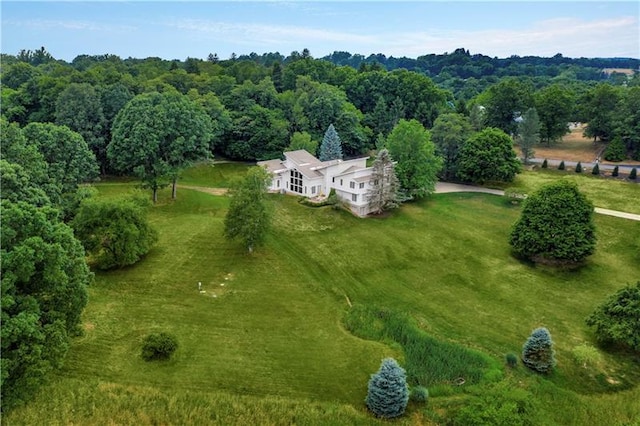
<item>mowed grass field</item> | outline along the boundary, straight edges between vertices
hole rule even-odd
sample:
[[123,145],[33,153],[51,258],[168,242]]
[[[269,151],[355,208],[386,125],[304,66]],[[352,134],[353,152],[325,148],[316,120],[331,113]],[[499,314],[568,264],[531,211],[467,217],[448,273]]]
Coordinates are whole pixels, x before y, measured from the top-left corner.
[[[268,198],[274,213],[273,227],[264,246],[248,256],[239,245],[221,237],[229,198],[180,188],[176,202],[165,189],[149,216],[161,235],[159,243],[143,261],[131,268],[97,274],[83,318],[85,334],[74,341],[62,371],[28,404],[5,415],[2,424],[376,424],[364,406],[368,379],[387,355],[403,361],[402,346],[359,338],[346,331],[343,321],[353,305],[382,308],[408,315],[432,338],[484,353],[503,366],[505,353],[518,353],[532,329],[543,325],[551,331],[559,365],[551,376],[537,376],[520,365],[516,370],[505,369],[492,379],[529,392],[539,408],[539,424],[590,425],[633,424],[640,419],[640,362],[628,353],[599,351],[601,360],[587,368],[573,360],[573,348],[585,344],[596,345],[583,319],[613,291],[640,279],[640,223],[596,214],[598,249],[585,266],[576,270],[560,270],[523,263],[511,257],[508,242],[509,227],[519,216],[521,207],[508,205],[501,197],[482,194],[441,194],[417,203],[408,204],[384,218],[360,219],[333,209],[302,207],[293,196],[273,195]],[[426,407],[411,405],[401,424],[439,424],[471,395],[492,384],[485,382],[467,387],[438,382]],[[180,347],[170,362],[146,363],[140,357],[141,341],[150,332],[167,331],[177,336]],[[219,187],[244,169],[235,165],[215,165],[216,176],[195,170],[185,175],[185,184]],[[100,197],[113,197],[134,189],[132,184],[99,184]],[[637,196],[638,185],[624,188]]]

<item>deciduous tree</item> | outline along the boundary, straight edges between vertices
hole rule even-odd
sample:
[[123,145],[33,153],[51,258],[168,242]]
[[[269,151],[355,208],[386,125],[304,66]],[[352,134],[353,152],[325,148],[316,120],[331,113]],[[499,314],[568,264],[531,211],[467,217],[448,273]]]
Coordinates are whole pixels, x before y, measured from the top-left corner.
[[516,255],[536,261],[558,263],[572,263],[581,262],[594,252],[596,239],[595,228],[593,221],[593,205],[578,189],[575,183],[563,179],[544,186],[532,194],[526,199],[520,219],[513,226],[510,237],[510,243]]
[[609,344],[613,343],[628,347],[637,352],[640,352],[640,280],[634,285],[630,285],[622,288],[612,295],[608,297],[606,301],[595,309],[595,310],[586,320],[587,325],[595,327],[596,338],[601,342]]
[[395,169],[404,196],[410,198],[421,198],[433,192],[437,181],[437,175],[442,167],[442,159],[435,154],[435,147],[430,138],[429,132],[416,120],[400,120],[389,135],[387,139],[387,147],[391,156],[397,163]]
[[574,99],[571,92],[567,89],[557,84],[554,84],[539,90],[535,95],[535,107],[540,119],[540,139],[549,144],[555,142],[569,132],[568,124],[572,116],[574,107]]
[[290,139],[290,143],[287,149],[289,151],[301,150],[305,150],[311,154],[315,156],[318,148],[318,144],[317,141],[313,141],[310,134],[306,132],[294,132]]
[[458,157],[460,148],[473,132],[471,124],[468,118],[462,115],[453,113],[447,113],[438,116],[431,131],[431,137],[436,147],[436,154],[443,158],[443,167],[441,173],[441,177],[445,180],[453,180],[457,177]]
[[269,228],[271,216],[265,198],[268,187],[271,181],[271,176],[264,168],[254,167],[249,169],[245,177],[234,185],[230,190],[231,201],[224,221],[225,227],[224,234],[227,239],[239,239],[251,254],[255,247],[262,242]]
[[472,135],[462,146],[459,153],[458,170],[458,178],[464,181],[478,183],[493,181],[510,182],[521,169],[520,163],[513,148],[512,138],[498,128],[486,128]]
[[82,243],[90,257],[97,267],[104,270],[131,265],[135,263],[147,254],[157,240],[157,232],[150,224],[146,216],[146,208],[144,200],[136,199],[114,200],[95,200],[89,199],[82,203],[72,223],[76,236]]
[[533,157],[534,153],[533,147],[540,141],[540,123],[537,112],[535,108],[530,108],[523,116],[521,121],[518,126],[518,132],[517,141],[520,147],[524,164],[528,164],[529,159]]
[[1,277],[2,297],[1,382],[3,410],[25,401],[38,386],[49,371],[61,367],[69,345],[69,335],[75,335],[79,330],[81,313],[87,301],[86,286],[91,282],[91,275],[84,259],[84,250],[79,242],[74,238],[73,231],[59,220],[59,212],[49,207],[36,207],[24,202],[14,202],[3,199],[1,205],[1,240],[2,272]]

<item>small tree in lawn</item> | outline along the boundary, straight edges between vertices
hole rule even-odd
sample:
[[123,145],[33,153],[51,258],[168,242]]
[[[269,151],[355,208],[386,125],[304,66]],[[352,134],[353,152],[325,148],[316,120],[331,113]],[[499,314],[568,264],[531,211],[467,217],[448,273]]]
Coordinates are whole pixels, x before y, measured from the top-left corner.
[[549,372],[556,365],[555,356],[555,352],[553,349],[553,343],[549,332],[546,328],[542,327],[534,330],[523,346],[522,357],[523,363],[529,368],[538,372],[545,373]]
[[399,181],[395,173],[395,166],[387,149],[382,149],[378,154],[372,168],[372,174],[370,183],[371,187],[367,191],[367,198],[370,212],[374,214],[379,214],[387,210],[398,207],[399,203],[398,198]]
[[382,361],[379,371],[371,376],[368,386],[368,393],[365,401],[369,410],[379,417],[390,418],[401,416],[405,411],[409,398],[409,390],[406,381],[406,373],[393,358],[387,358]]
[[619,173],[619,167],[616,165],[613,170],[612,173],[612,177],[618,177]]
[[529,163],[529,159],[533,157],[534,153],[533,147],[540,142],[540,122],[538,114],[535,108],[529,108],[524,115],[522,120],[518,125],[518,132],[517,141],[521,149],[523,161],[525,165]]
[[629,175],[629,179],[634,180],[637,178],[637,170],[634,166],[631,171]]
[[340,138],[333,125],[334,124],[330,124],[324,136],[321,144],[320,149],[319,159],[322,161],[326,161],[336,159],[342,159],[343,157],[342,146]]
[[546,169],[548,168],[548,163],[547,159],[544,159],[543,163],[542,164],[541,168]]
[[256,245],[262,242],[270,224],[271,217],[267,207],[265,197],[271,178],[270,174],[263,167],[251,167],[242,181],[234,184],[230,191],[231,199],[228,211],[224,222],[225,226],[224,234],[227,239],[238,239],[242,241],[247,249],[251,253]]
[[559,165],[558,168],[558,170],[565,170],[565,164],[564,160],[562,160]]
[[582,171],[582,167],[581,162],[578,162],[576,166],[575,171],[577,173],[581,173]]
[[600,174],[599,167],[598,163],[597,162],[594,166],[594,168],[592,170],[592,175],[598,175]]
[[510,237],[510,242],[516,255],[538,262],[549,263],[578,263],[594,252],[596,239],[593,221],[593,205],[578,189],[575,183],[563,180],[545,185],[526,199],[520,219],[514,224]]

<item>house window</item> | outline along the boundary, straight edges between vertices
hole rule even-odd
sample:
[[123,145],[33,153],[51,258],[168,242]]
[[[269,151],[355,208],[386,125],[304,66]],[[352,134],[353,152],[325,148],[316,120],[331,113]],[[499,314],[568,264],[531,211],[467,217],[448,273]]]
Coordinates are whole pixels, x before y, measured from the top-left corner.
[[340,179],[340,186],[344,185],[343,184],[343,179]]
[[316,192],[316,187],[314,186],[312,186],[311,191],[312,194],[315,194]]
[[356,194],[352,194],[352,200],[353,202],[357,202],[357,199],[358,195]]
[[350,184],[350,188],[353,188],[351,189],[355,188],[355,182],[351,181]]
[[277,187],[280,187],[280,181],[278,178],[277,183]]
[[291,174],[290,181],[291,185],[290,187],[292,192],[302,193],[302,174],[298,171],[294,169],[295,170],[291,170]]
[[377,185],[379,184],[379,180],[377,179],[374,180],[374,185],[378,186]]
[[364,183],[363,182],[359,184],[359,188],[362,189],[364,188]]
[[335,177],[332,177],[332,183],[335,183]]

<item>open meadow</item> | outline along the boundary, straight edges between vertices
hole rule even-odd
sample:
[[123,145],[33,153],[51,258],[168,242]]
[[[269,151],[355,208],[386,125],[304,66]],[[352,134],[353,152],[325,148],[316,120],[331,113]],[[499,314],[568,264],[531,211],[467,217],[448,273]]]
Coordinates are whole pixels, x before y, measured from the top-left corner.
[[[427,405],[412,403],[397,424],[452,424],[458,409],[489,394],[497,401],[526,401],[530,425],[631,425],[640,420],[640,358],[629,353],[598,348],[584,318],[611,293],[640,279],[640,223],[596,214],[597,251],[580,269],[558,269],[531,265],[511,257],[507,235],[522,209],[498,196],[483,194],[440,194],[406,205],[383,218],[360,219],[329,207],[314,208],[301,205],[294,196],[269,195],[274,221],[265,244],[251,255],[221,235],[229,198],[181,188],[176,201],[170,199],[170,189],[164,189],[149,215],[161,238],[144,260],[132,267],[110,272],[97,272],[83,316],[84,335],[74,340],[62,371],[52,377],[31,402],[6,414],[3,425],[60,424],[238,424],[377,424],[364,405],[369,376],[377,371],[382,357],[395,356],[415,380],[431,391]],[[542,326],[549,328],[555,345],[558,367],[548,376],[534,374],[520,364],[514,369],[506,367],[505,354],[519,352],[533,328]],[[639,213],[640,186],[580,176],[578,184],[597,206]],[[198,167],[186,172],[180,184],[223,188],[246,167],[222,164]],[[170,362],[144,362],[140,356],[141,340],[150,332],[168,331],[178,337],[179,347]],[[101,197],[115,197],[134,190],[134,184],[109,182],[97,185]],[[514,184],[528,190],[557,175],[526,172]],[[578,347],[593,346],[595,354],[586,360],[576,356]]]

